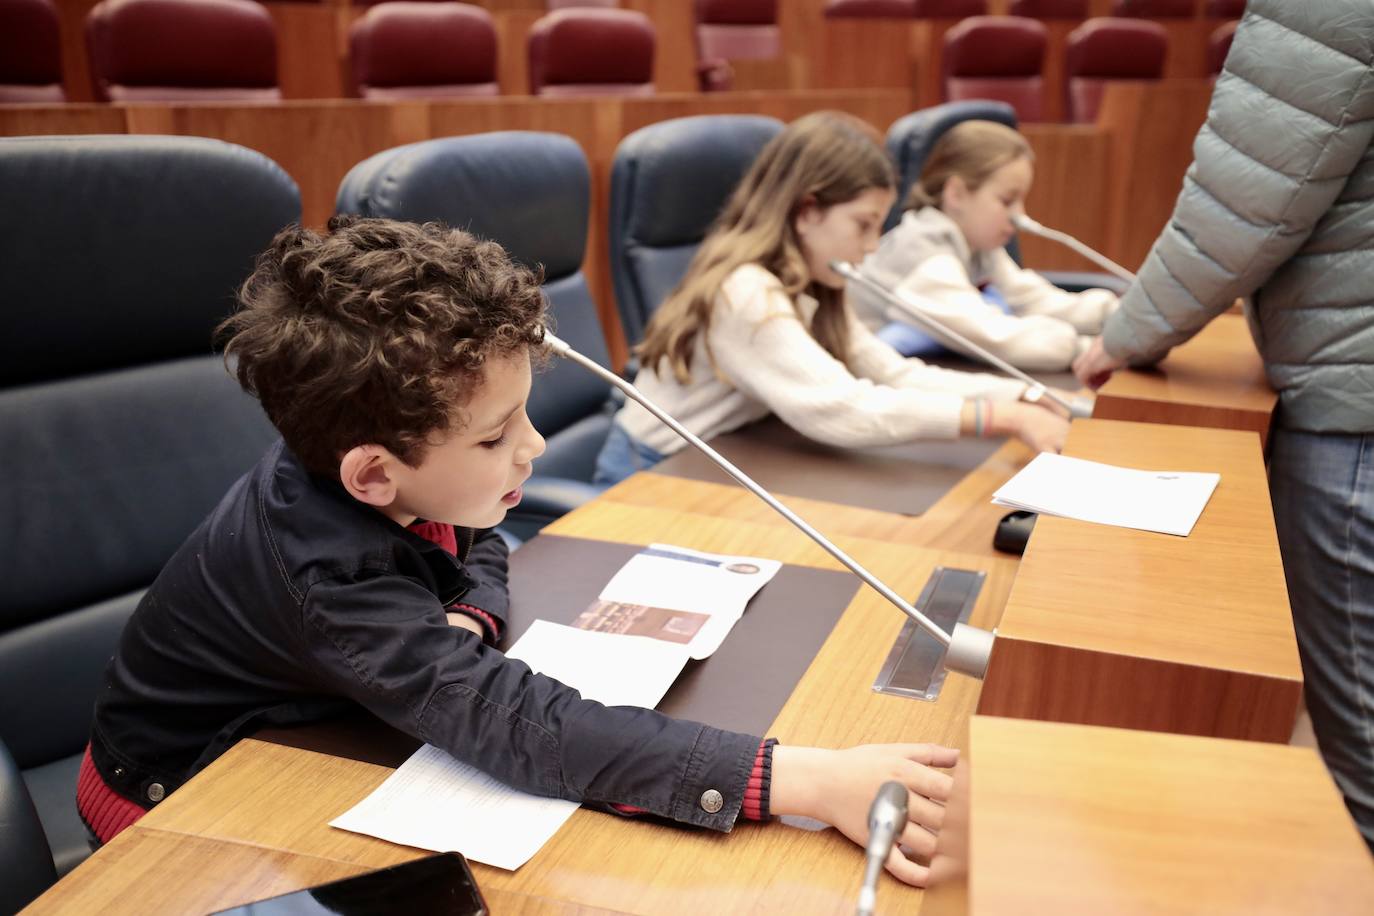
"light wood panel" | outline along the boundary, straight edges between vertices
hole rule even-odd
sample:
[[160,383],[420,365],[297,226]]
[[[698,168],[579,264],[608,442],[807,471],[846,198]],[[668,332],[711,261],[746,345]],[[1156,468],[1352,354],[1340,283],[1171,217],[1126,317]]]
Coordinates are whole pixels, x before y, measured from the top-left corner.
[[1188,538],[1042,516],[1038,521],[1005,609],[979,708],[980,713],[1282,742],[1288,740],[1298,710],[1301,674],[1262,457],[1254,433],[1102,420],[1074,422],[1063,454],[1140,469],[1219,472],[1222,480]]
[[1374,900],[1374,875],[1367,850],[1317,754],[1305,748],[977,716],[971,720],[967,759],[956,778],[956,800],[947,818],[972,829],[943,832],[935,866],[939,881],[929,894],[923,916],[1070,913],[1157,914],[1161,913],[1364,914]]
[[1265,370],[1244,317],[1225,313],[1212,321],[1190,341],[1174,349],[1156,368],[1118,371],[1099,391],[1093,413],[1095,418],[1253,431],[1259,435],[1262,447],[1266,441],[1279,397],[1268,384]]

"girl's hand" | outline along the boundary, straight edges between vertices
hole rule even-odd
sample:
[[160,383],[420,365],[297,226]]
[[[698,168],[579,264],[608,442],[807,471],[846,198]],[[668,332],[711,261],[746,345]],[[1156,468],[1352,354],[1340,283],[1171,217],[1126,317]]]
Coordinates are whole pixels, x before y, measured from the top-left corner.
[[1014,435],[1035,452],[1049,451],[1057,453],[1061,451],[1068,433],[1069,421],[1059,414],[1035,404],[1015,403],[998,403],[994,405],[993,430],[998,433]]
[[868,812],[879,789],[886,781],[897,780],[908,788],[908,822],[889,855],[885,868],[895,877],[909,885],[924,886],[929,877],[929,868],[909,859],[903,847],[912,855],[928,860],[935,850],[935,836],[944,820],[944,805],[952,785],[952,777],[934,768],[952,767],[958,760],[958,750],[931,744],[885,744],[858,746],[842,750],[777,745],[773,752],[770,806],[772,813],[805,815],[832,825],[861,847],[869,841]]

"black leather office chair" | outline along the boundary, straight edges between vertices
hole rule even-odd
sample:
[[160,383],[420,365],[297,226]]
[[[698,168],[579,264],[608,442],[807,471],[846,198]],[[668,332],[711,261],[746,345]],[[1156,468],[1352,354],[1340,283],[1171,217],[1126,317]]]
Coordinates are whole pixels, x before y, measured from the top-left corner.
[[46,890],[57,878],[51,853],[36,809],[20,771],[4,742],[0,740],[0,913],[8,914],[17,912]]
[[627,341],[632,347],[642,339],[647,320],[685,274],[689,262],[732,191],[767,142],[784,128],[775,118],[752,115],[709,115],[674,119],[653,124],[628,135],[618,146],[613,161],[610,198],[610,254],[615,295]]
[[[523,264],[544,269],[544,286],[560,337],[584,354],[608,367],[610,362],[604,334],[582,270],[589,214],[590,174],[585,155],[574,141],[563,135],[532,132],[497,132],[425,141],[384,151],[355,166],[342,181],[336,200],[336,212],[420,222],[436,220],[498,242]],[[547,439],[547,451],[535,464],[535,476],[526,484],[521,505],[508,514],[501,528],[525,540],[546,524],[601,491],[590,484],[598,453],[609,431],[614,406],[609,385],[569,362],[556,361],[535,377],[528,410],[534,425]]]
[[[887,133],[886,146],[898,169],[898,192],[897,201],[885,224],[885,230],[890,230],[900,221],[903,203],[911,186],[917,181],[927,158],[938,140],[951,128],[966,120],[989,120],[1016,129],[1017,121],[1014,109],[1006,103],[988,100],[967,100],[950,102],[906,115],[892,124]],[[1070,291],[1079,291],[1091,288],[1105,288],[1121,293],[1127,285],[1118,278],[1104,273],[1069,271],[1041,271],[1042,275],[1060,288]],[[1005,247],[1018,264],[1021,260],[1018,242],[1015,238]]]
[[75,806],[76,776],[99,686],[124,622],[167,558],[276,436],[255,401],[240,391],[211,347],[211,330],[233,307],[235,291],[277,229],[301,216],[298,188],[278,166],[256,152],[218,141],[187,137],[86,136],[0,139],[0,246],[6,266],[0,358],[0,451],[6,458],[7,484],[0,492],[0,736],[8,745],[37,806],[60,875],[90,853]]

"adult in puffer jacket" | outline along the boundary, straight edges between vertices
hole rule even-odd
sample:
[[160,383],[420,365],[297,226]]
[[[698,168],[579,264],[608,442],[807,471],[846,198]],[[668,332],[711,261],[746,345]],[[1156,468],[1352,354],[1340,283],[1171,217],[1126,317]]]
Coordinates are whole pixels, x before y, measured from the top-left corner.
[[1074,365],[1081,381],[1099,384],[1115,367],[1157,361],[1241,297],[1248,297],[1247,318],[1281,404],[1271,439],[1271,493],[1303,668],[1307,701],[1320,749],[1367,843],[1374,849],[1374,149],[1374,7],[1366,0],[1251,0],[1235,38],[1172,218],[1101,336]]

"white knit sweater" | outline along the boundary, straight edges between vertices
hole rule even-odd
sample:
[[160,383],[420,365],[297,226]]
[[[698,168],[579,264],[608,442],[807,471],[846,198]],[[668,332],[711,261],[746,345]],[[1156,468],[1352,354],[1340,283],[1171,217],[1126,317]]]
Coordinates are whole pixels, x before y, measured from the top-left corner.
[[[775,276],[757,264],[746,264],[729,274],[716,300],[708,334],[697,336],[688,384],[678,383],[664,361],[661,374],[648,365],[639,371],[635,384],[652,400],[697,435],[707,440],[773,413],[809,438],[845,448],[892,444],[917,438],[957,438],[963,401],[971,396],[1010,401],[1024,394],[1024,383],[996,376],[942,369],[899,356],[850,315],[850,358],[847,366],[826,352],[808,331],[818,303],[809,296],[799,296],[795,305]],[[615,418],[632,437],[663,454],[675,453],[686,443],[639,405],[628,401]]]
[[[1016,366],[1033,371],[1064,371],[1092,339],[1086,335],[1100,334],[1104,321],[1118,307],[1117,295],[1105,289],[1091,289],[1077,294],[1058,289],[1034,271],[1018,267],[1004,249],[973,253],[958,226],[937,207],[905,212],[900,223],[884,236],[879,249],[863,261],[862,272],[905,298],[906,308],[902,310],[857,287],[851,293],[851,302],[859,319],[873,331],[893,320],[905,322],[923,330],[924,326],[911,313],[924,313]],[[983,299],[978,286],[990,283],[1012,308],[1009,316]]]

